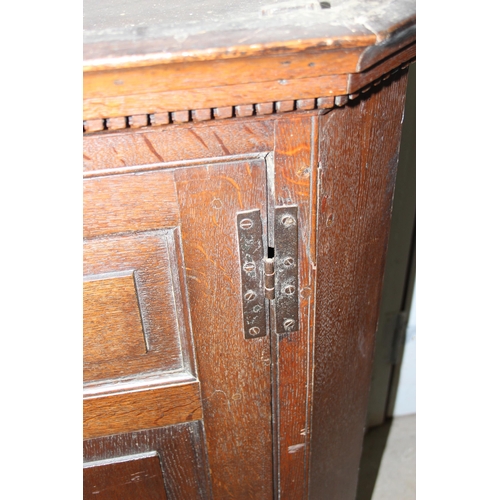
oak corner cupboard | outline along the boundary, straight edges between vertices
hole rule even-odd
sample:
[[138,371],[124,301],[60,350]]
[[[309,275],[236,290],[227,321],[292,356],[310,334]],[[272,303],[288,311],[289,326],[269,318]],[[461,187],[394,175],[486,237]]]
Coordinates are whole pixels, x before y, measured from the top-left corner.
[[355,500],[374,344],[397,165],[408,67],[416,58],[416,20],[414,0],[259,1],[235,2],[216,0],[187,4],[163,0],[84,0],[83,124],[84,202],[84,499],[241,500]]

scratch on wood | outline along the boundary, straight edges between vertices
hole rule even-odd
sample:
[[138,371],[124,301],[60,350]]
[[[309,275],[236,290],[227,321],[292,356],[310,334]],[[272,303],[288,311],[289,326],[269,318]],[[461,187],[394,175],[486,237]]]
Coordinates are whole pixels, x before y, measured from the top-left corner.
[[225,154],[230,155],[230,153],[228,149],[226,147],[223,142],[217,134],[218,133],[214,132],[214,135],[221,146]]
[[305,443],[300,443],[302,444],[293,445],[288,447],[288,453],[291,454],[295,453],[299,451],[303,448],[305,447]]
[[226,180],[237,190],[238,194],[238,198],[239,204],[241,209],[243,209],[243,204],[241,196],[241,189],[239,185],[232,179],[226,176],[221,176],[221,179],[225,179]]
[[[232,289],[234,290],[234,284],[232,278],[227,272],[225,268],[223,267],[216,261],[209,256],[201,245],[197,245],[193,247],[197,249],[198,249],[205,257],[208,261],[212,263],[216,268],[220,269],[230,284]],[[196,280],[199,281],[200,283],[200,280]],[[192,276],[187,276],[190,277]]]
[[302,145],[290,150],[280,151],[276,151],[280,154],[287,156],[294,156],[301,151],[302,151],[310,149],[305,145],[302,144]]
[[158,159],[162,162],[166,161],[162,158],[162,157],[156,150],[153,145],[145,135],[142,136],[142,137],[148,148],[156,157]]
[[304,186],[309,186],[309,180],[308,178],[303,180],[295,180],[284,173],[283,174],[283,178],[288,182],[295,185]]
[[243,127],[245,131],[252,135],[255,135],[254,132],[245,125],[243,126],[245,127]]
[[194,132],[194,130],[190,129],[189,128],[189,132],[193,135],[194,135],[197,140],[202,143],[205,148],[208,149],[209,149],[207,145],[199,135]]

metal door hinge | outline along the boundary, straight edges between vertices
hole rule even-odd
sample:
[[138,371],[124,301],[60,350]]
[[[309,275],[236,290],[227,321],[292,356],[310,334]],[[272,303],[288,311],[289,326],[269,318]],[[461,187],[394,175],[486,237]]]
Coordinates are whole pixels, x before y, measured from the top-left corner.
[[264,263],[265,281],[264,283],[265,287],[265,298],[269,299],[271,300],[275,298],[275,277],[274,262],[274,258],[266,258]]
[[277,333],[284,333],[298,330],[298,219],[297,206],[275,207],[274,228],[274,257],[268,256],[264,249],[268,247],[263,242],[262,222],[259,209],[237,213],[237,226],[239,246],[244,334],[247,339],[265,336],[267,332],[267,313],[266,302],[274,305],[275,311]]

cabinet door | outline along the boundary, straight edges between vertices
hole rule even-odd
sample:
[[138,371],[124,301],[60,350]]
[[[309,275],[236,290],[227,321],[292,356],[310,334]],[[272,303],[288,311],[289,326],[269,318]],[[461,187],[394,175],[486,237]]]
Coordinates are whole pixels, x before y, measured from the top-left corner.
[[236,221],[238,213],[259,209],[263,227],[262,246],[266,246],[266,171],[264,160],[257,158],[170,168],[163,163],[118,171],[94,172],[84,183],[84,498],[139,498],[164,499],[249,498],[272,499],[272,450],[270,348],[269,335],[246,340],[243,325],[240,262]]

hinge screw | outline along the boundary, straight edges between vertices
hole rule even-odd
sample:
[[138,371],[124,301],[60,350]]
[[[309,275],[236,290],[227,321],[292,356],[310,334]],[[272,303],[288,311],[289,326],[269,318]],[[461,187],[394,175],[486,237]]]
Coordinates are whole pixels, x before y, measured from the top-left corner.
[[256,293],[252,290],[250,290],[246,292],[244,296],[245,300],[249,301],[253,300],[256,296]]
[[284,292],[288,295],[293,295],[296,289],[295,290],[295,286],[291,285],[288,285],[284,287]]
[[286,257],[283,262],[285,266],[290,267],[294,264],[294,259],[291,257]]
[[244,264],[243,268],[247,273],[254,271],[256,266],[255,265],[253,262],[248,262]]
[[253,222],[251,219],[247,218],[246,218],[240,221],[240,228],[243,229],[249,229],[253,227]]
[[259,334],[260,332],[260,328],[258,327],[251,327],[249,330],[249,334],[253,336],[255,336]]
[[290,330],[294,327],[295,323],[296,322],[292,319],[285,319],[283,325],[286,330]]
[[293,225],[295,225],[296,221],[294,217],[290,215],[285,215],[282,219],[282,223],[285,227],[289,227]]

